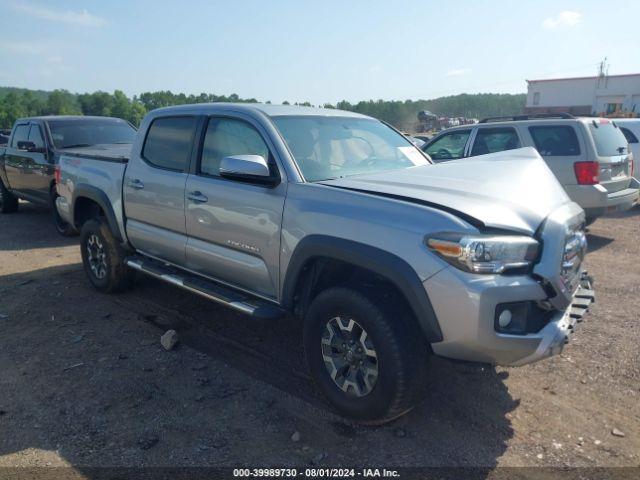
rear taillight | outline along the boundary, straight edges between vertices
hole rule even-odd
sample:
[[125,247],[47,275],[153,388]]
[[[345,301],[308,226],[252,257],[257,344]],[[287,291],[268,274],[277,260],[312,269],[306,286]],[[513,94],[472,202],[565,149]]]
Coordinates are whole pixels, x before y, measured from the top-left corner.
[[60,167],[58,164],[54,169],[54,177],[56,185],[61,183],[61,174]]
[[599,183],[599,174],[600,168],[598,162],[587,161],[583,162],[574,162],[574,169],[578,185],[594,185]]
[[633,156],[629,156],[629,176],[632,177],[634,176],[634,160]]

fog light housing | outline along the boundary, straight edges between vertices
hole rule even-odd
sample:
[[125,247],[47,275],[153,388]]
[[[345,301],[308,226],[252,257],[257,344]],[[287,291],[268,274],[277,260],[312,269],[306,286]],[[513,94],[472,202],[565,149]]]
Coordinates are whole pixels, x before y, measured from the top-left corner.
[[494,328],[496,332],[505,334],[520,335],[524,335],[539,332],[549,321],[554,316],[554,311],[541,308],[535,301],[522,301],[520,302],[514,302],[498,304],[496,307],[494,319]]
[[527,333],[527,324],[532,302],[516,302],[499,304],[496,308],[494,325],[496,332],[519,335],[523,335]]

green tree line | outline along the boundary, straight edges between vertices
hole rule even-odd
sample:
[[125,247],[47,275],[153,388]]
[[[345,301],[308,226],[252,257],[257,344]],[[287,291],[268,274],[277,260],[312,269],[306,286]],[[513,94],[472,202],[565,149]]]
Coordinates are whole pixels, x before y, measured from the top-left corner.
[[148,111],[158,108],[173,105],[216,102],[256,102],[256,99],[242,99],[235,94],[228,96],[221,96],[203,93],[199,95],[174,94],[168,91],[148,92],[129,98],[122,91],[117,90],[112,93],[100,91],[90,93],[74,94],[64,90],[55,90],[51,92],[35,92],[30,90],[12,89],[0,89],[0,128],[10,128],[16,119],[24,117],[44,115],[85,115],[110,116],[122,118],[137,126]]
[[[49,92],[4,87],[0,89],[0,128],[10,128],[17,118],[42,115],[91,115],[120,117],[137,126],[148,111],[158,108],[174,105],[217,102],[258,102],[253,98],[244,99],[235,94],[227,96],[202,93],[198,95],[175,94],[169,91],[146,92],[129,98],[120,89],[111,93],[100,91],[89,93],[75,94],[62,89]],[[337,108],[365,114],[385,121],[403,130],[413,130],[417,125],[417,113],[422,110],[428,110],[440,116],[478,118],[488,116],[507,115],[521,113],[524,107],[525,94],[462,94],[428,100],[414,100],[398,101],[372,100],[353,103],[342,101],[334,105],[325,103],[324,108]],[[297,105],[311,105],[308,101]]]
[[417,114],[424,109],[442,117],[461,117],[481,119],[485,117],[511,115],[519,114],[524,111],[526,94],[460,94],[428,100],[419,100],[393,101],[377,100],[361,101],[355,104],[345,101],[338,102],[335,108],[352,111],[381,119],[402,130],[412,131],[418,125]]

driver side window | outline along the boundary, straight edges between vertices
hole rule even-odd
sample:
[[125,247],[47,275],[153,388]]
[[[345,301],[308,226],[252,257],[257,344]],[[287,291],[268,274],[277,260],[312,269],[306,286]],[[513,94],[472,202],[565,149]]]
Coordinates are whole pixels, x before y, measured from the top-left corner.
[[439,162],[458,159],[463,157],[465,146],[471,133],[471,130],[461,130],[459,131],[451,132],[443,135],[432,143],[427,145],[424,150],[436,163]]
[[261,155],[270,165],[272,172],[275,167],[270,160],[269,149],[258,131],[250,124],[242,120],[223,117],[212,117],[209,121],[204,141],[200,167],[200,173],[213,176],[219,176],[219,170],[221,162],[224,157],[236,155]]

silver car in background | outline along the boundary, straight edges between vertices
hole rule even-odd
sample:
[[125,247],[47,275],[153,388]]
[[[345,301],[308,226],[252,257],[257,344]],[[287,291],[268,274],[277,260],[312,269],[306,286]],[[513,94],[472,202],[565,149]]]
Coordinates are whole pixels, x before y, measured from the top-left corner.
[[475,125],[450,128],[442,132],[422,148],[436,163],[463,158],[474,157],[528,146],[536,148],[572,200],[584,208],[588,225],[600,216],[629,209],[638,202],[640,183],[632,176],[633,164],[627,141],[616,120],[600,118],[577,118],[567,114],[546,114],[542,115],[488,118]]

